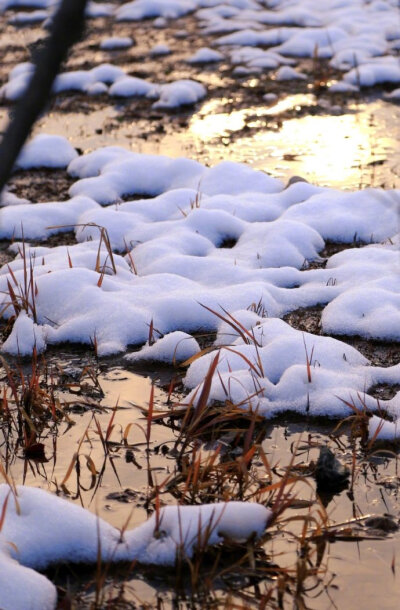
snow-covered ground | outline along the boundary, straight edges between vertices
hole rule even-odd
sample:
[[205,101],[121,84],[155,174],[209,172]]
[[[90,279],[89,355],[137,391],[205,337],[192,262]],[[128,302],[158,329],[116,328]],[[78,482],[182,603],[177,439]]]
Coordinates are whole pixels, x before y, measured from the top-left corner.
[[[152,18],[156,27],[161,28],[181,17],[193,14],[199,22],[199,36],[212,36],[215,49],[205,48],[186,60],[194,63],[227,61],[237,68],[239,73],[274,70],[304,58],[324,59],[339,75],[328,82],[333,91],[352,91],[382,83],[400,83],[400,69],[397,55],[400,44],[399,8],[397,0],[352,0],[344,2],[328,0],[317,5],[311,0],[276,0],[266,3],[259,0],[135,0],[121,5],[90,3],[87,14],[92,18],[108,17],[116,23],[134,22]],[[77,90],[93,95],[108,92],[112,95],[129,96],[145,95],[143,87],[121,72],[104,78],[93,71],[68,73],[59,77],[54,91]],[[51,15],[56,3],[45,0],[20,1],[14,0],[1,0],[0,9],[11,11],[28,6],[37,10],[29,13],[17,12],[8,19],[12,23],[44,20],[47,14]],[[22,92],[29,78],[29,68],[21,65],[16,73],[10,75],[10,81],[2,90],[2,95],[11,100],[16,99]],[[131,44],[127,36],[104,41],[100,47],[106,49],[125,48]],[[186,92],[179,103],[193,103],[204,96],[198,94],[194,85],[190,85],[192,96]],[[277,71],[276,78],[297,79],[300,73],[285,68],[284,72]],[[157,106],[167,108],[178,106],[178,99],[174,94],[174,101]],[[145,84],[159,94],[161,85]],[[124,83],[115,81],[129,78]],[[106,68],[98,66],[103,73]]]
[[271,511],[260,504],[241,502],[218,503],[198,506],[167,506],[137,528],[121,532],[85,509],[42,490],[23,486],[12,489],[4,483],[0,487],[0,504],[5,507],[4,520],[0,537],[0,606],[4,610],[51,610],[56,607],[57,595],[55,586],[35,569],[43,569],[50,565],[67,561],[78,563],[96,563],[100,548],[103,561],[138,561],[145,564],[164,565],[173,565],[178,552],[190,559],[196,547],[205,548],[222,542],[227,539],[243,543],[253,536],[262,536],[272,516]]
[[[189,79],[185,79],[162,85],[151,83],[139,78],[126,75],[122,69],[109,64],[103,64],[90,70],[71,71],[59,74],[56,79],[53,88],[53,93],[60,93],[64,91],[77,91],[86,93],[90,95],[97,95],[106,93],[114,97],[145,97],[158,100],[152,106],[156,109],[169,109],[176,108],[182,105],[192,105],[205,97],[206,91],[203,85]],[[25,63],[19,65],[11,71],[9,82],[0,89],[0,96],[10,101],[14,101],[22,96],[29,82],[33,68],[33,64]]]
[[[3,207],[0,238],[46,239],[49,235],[75,227],[77,244],[69,246],[28,248],[26,261],[19,255],[0,271],[1,306],[6,318],[12,315],[8,285],[22,296],[25,267],[33,266],[36,320],[22,311],[2,349],[9,352],[28,355],[35,345],[40,352],[49,344],[64,342],[92,343],[95,337],[100,356],[125,351],[129,345],[145,343],[151,321],[162,335],[179,332],[134,356],[172,362],[179,348],[182,360],[198,351],[181,332],[217,330],[219,320],[215,312],[245,310],[257,302],[269,320],[252,317],[249,325],[261,341],[241,347],[242,339],[233,340],[234,348],[255,364],[261,356],[262,366],[255,380],[243,357],[222,351],[211,396],[223,400],[228,386],[230,399],[258,409],[267,417],[285,409],[340,417],[351,411],[344,401],[365,404],[371,409],[378,408],[378,402],[364,393],[376,383],[400,383],[400,366],[385,369],[373,367],[344,343],[320,336],[304,336],[276,318],[299,308],[323,305],[321,321],[323,333],[395,341],[400,341],[400,269],[398,228],[400,209],[400,192],[396,190],[365,189],[357,192],[342,192],[298,181],[285,188],[279,181],[244,165],[227,162],[208,168],[192,160],[142,155],[114,147],[100,149],[84,156],[75,156],[68,142],[41,136],[28,145],[18,162],[19,167],[31,167],[32,150],[43,164],[62,165],[73,156],[67,171],[77,179],[70,189],[71,199],[65,202],[11,205]],[[213,356],[209,353],[190,367],[186,382],[189,388],[201,383]],[[327,240],[345,244],[349,247],[324,261],[320,256]],[[400,408],[398,396],[384,405],[396,418]],[[106,229],[113,257],[101,236],[101,228]],[[129,194],[144,195],[151,198],[120,201]],[[311,381],[307,381],[307,352],[313,372]],[[253,394],[255,382],[259,391],[251,400],[244,400]],[[351,247],[356,238],[364,247]],[[273,343],[268,337],[272,328]]]
[[[80,155],[64,137],[42,135],[27,145],[16,165],[22,171],[38,167],[65,168],[74,180],[68,201],[40,202],[4,193],[0,215],[0,239],[17,240],[10,248],[16,258],[0,269],[0,310],[6,319],[14,315],[11,292],[24,304],[2,349],[7,353],[27,355],[64,342],[96,344],[100,356],[121,353],[131,362],[142,359],[174,364],[195,356],[183,382],[190,391],[185,402],[195,405],[211,363],[216,364],[208,399],[229,400],[269,418],[283,411],[340,418],[352,412],[351,407],[379,412],[383,408],[394,421],[386,422],[376,415],[370,419],[370,436],[391,439],[400,437],[400,392],[389,400],[376,401],[370,389],[377,384],[400,384],[400,364],[377,366],[349,344],[327,335],[400,342],[400,190],[366,189],[350,192],[320,187],[301,180],[287,185],[263,172],[227,160],[209,167],[191,159],[139,154],[119,147],[105,147]],[[317,6],[310,0],[277,0],[267,3],[255,0],[135,0],[122,6],[94,3],[89,8],[90,17],[105,16],[117,24],[151,18],[158,29],[192,12],[207,43],[185,58],[185,66],[230,64],[237,76],[269,71],[275,80],[305,82],[313,76],[296,65],[302,58],[326,60],[338,75],[328,83],[332,91],[353,91],[385,82],[400,83],[398,52],[400,45],[399,9],[397,0],[353,1],[328,0]],[[53,608],[57,600],[54,586],[36,571],[56,561],[96,561],[99,531],[104,557],[165,564],[174,562],[177,546],[183,539],[189,557],[198,538],[198,524],[211,527],[210,545],[225,537],[241,540],[263,532],[271,514],[266,508],[252,503],[162,509],[163,536],[155,536],[156,517],[126,535],[122,544],[119,531],[80,508],[39,490],[20,488],[17,502],[7,486],[0,487],[0,504],[7,503],[0,541],[0,606],[8,609]],[[159,84],[132,75],[124,68],[103,62],[90,70],[68,70],[58,77],[53,92],[76,91],[84,94],[154,98],[153,108],[160,111],[196,104],[208,94],[203,84],[187,78]],[[55,8],[49,0],[3,0],[0,4],[11,22],[46,18]],[[321,305],[321,335],[302,333],[281,320],[288,312]],[[0,91],[5,101],[18,99],[30,79],[31,63],[17,65]],[[74,229],[77,243],[67,246],[29,246],[29,240],[44,240]],[[194,331],[217,331],[214,350],[202,355]],[[129,48],[133,43],[134,23],[131,37],[104,38],[102,51]],[[343,244],[344,250],[324,259],[321,255],[328,242]],[[148,54],[154,59],[170,53],[169,45],[154,45]],[[149,325],[157,329],[158,341],[148,345]],[[32,269],[33,288],[27,291],[25,279]],[[33,13],[12,12],[22,6],[38,10]],[[18,240],[26,239],[25,260]]]

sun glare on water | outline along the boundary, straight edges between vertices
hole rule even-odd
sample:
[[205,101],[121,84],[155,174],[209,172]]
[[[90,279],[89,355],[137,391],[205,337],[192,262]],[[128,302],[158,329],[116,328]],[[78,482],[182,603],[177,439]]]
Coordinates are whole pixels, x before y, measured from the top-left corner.
[[387,182],[388,167],[384,178],[382,167],[390,157],[390,170],[391,182],[386,186],[394,186],[398,180],[396,168],[397,135],[386,126],[387,114],[383,117],[382,102],[372,109],[351,107],[346,113],[314,115],[309,113],[297,118],[284,117],[283,113],[315,105],[313,95],[294,95],[279,101],[272,106],[247,108],[230,112],[221,112],[221,101],[213,100],[204,105],[201,114],[193,117],[189,127],[192,139],[203,142],[211,158],[224,159],[223,150],[229,143],[229,159],[249,163],[254,167],[282,178],[299,175],[316,184],[331,186],[345,185],[349,188],[358,188],[368,183],[374,186],[381,186],[383,180]]

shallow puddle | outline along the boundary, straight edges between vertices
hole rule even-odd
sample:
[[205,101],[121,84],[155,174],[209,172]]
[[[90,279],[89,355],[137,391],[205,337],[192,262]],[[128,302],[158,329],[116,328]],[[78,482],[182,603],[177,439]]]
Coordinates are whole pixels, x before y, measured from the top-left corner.
[[[17,484],[24,483],[59,493],[97,514],[118,528],[133,527],[143,522],[153,510],[154,489],[181,474],[173,448],[178,434],[171,427],[152,422],[150,438],[146,438],[147,421],[142,409],[147,409],[153,385],[155,411],[168,411],[166,386],[174,371],[167,369],[140,374],[105,361],[95,377],[86,359],[71,351],[60,359],[60,355],[50,355],[49,362],[59,364],[62,378],[69,376],[69,383],[60,383],[58,395],[70,421],[63,421],[55,431],[42,438],[46,459],[25,459],[21,448],[8,467]],[[393,600],[400,590],[396,574],[396,557],[400,552],[400,536],[398,532],[377,535],[362,524],[357,528],[366,539],[357,542],[328,539],[322,548],[320,573],[307,584],[313,588],[304,596],[315,610],[340,607],[390,608],[394,606],[380,600]],[[315,494],[315,481],[309,470],[318,458],[319,446],[328,443],[342,462],[351,467],[353,455],[347,427],[340,427],[336,440],[332,440],[333,423],[287,421],[283,418],[266,426],[262,448],[274,473],[282,477],[290,464],[303,477],[296,483],[293,505],[285,510],[284,518],[290,521],[273,527],[273,533],[264,546],[265,554],[282,568],[295,566],[298,558],[298,544],[295,537],[301,535],[302,522],[290,522],[291,516],[314,515],[320,510]],[[353,487],[329,497],[321,497],[330,526],[346,535],[354,525],[354,519],[361,519],[371,514],[381,516],[388,513],[398,522],[398,487],[400,476],[395,453],[387,452],[365,459],[357,453]],[[176,605],[173,579],[157,570],[133,568],[130,573],[118,568],[111,570],[109,582],[113,592],[124,582],[124,596],[133,609],[138,602],[154,607],[161,602],[167,606],[187,607],[186,602]],[[87,584],[94,576],[82,573],[72,566],[70,576],[60,575],[55,580],[65,585],[65,578],[72,578],[82,600],[82,608],[89,607],[95,593]],[[220,440],[199,444],[204,455],[212,455],[221,441],[228,460],[241,459],[241,445],[233,442],[228,428]],[[262,462],[254,462],[258,480],[268,485],[268,474]],[[218,579],[210,595],[222,602],[225,584]],[[160,496],[163,503],[177,503],[174,492],[164,489]],[[257,607],[259,599],[251,586],[246,607]],[[5,462],[8,448],[3,436],[2,453]],[[241,580],[239,601],[246,588]],[[359,584],[354,592],[351,584],[355,578]],[[107,452],[101,439],[108,436]],[[273,581],[266,579],[262,586],[272,586]],[[74,460],[77,452],[79,465]]]
[[[57,392],[60,402],[68,414],[68,422],[62,422],[52,434],[50,425],[48,434],[38,440],[44,443],[45,459],[25,459],[21,448],[18,452],[15,461],[11,462],[9,470],[16,483],[36,486],[53,492],[65,485],[66,497],[91,510],[119,528],[129,519],[132,527],[146,519],[147,513],[142,507],[147,494],[149,479],[146,436],[146,420],[141,410],[148,407],[152,384],[152,378],[113,368],[98,376],[98,382],[104,394],[104,398],[96,399],[82,394],[78,385],[71,385],[71,390]],[[153,452],[154,447],[173,440],[173,434],[166,427],[154,424],[151,432],[150,447],[154,454],[151,458],[151,475],[154,481],[165,478],[169,466],[160,453],[160,457]],[[109,424],[113,428],[109,438],[110,450],[107,456],[101,441],[98,426],[105,438]],[[155,408],[165,402],[166,394],[155,386],[154,397]],[[75,452],[79,452],[79,468],[74,464],[69,477],[65,479],[69,468],[74,459]],[[120,501],[107,495],[122,492],[127,489],[131,491]],[[3,459],[7,460],[7,445],[2,431]],[[92,464],[96,471],[96,478],[92,478]],[[133,502],[136,508],[132,512]]]
[[232,100],[212,100],[204,103],[200,112],[193,116],[189,124],[189,135],[194,136],[203,142],[227,136],[234,132],[239,132],[247,126],[263,128],[262,122],[263,118],[270,116],[277,116],[290,110],[299,110],[305,107],[310,107],[315,105],[315,97],[311,94],[297,94],[289,96],[277,101],[272,105],[264,107],[257,106],[236,110],[227,111],[225,107],[232,106]]
[[[222,152],[224,146],[229,146],[229,158],[235,161],[246,162],[256,168],[286,180],[294,175],[299,175],[315,184],[352,189],[368,186],[381,186],[394,187],[400,185],[399,170],[398,134],[391,128],[400,119],[400,108],[382,101],[377,101],[370,104],[353,104],[347,109],[334,107],[336,114],[328,114],[332,108],[327,107],[327,114],[306,114],[298,118],[278,118],[289,110],[313,107],[312,95],[300,95],[286,97],[267,109],[250,109],[218,114],[192,117],[188,132],[203,142],[208,161],[212,163],[214,158],[221,159],[226,157]],[[265,121],[273,116],[279,119],[278,123],[269,128]],[[245,125],[252,130],[248,136],[243,133]],[[253,120],[245,122],[249,115]]]
[[[126,449],[116,449],[113,455],[115,471],[108,464],[94,499],[90,500],[94,490],[84,491],[90,478],[89,473],[82,476],[79,502],[118,527],[123,527],[129,520],[129,527],[133,527],[144,521],[149,512],[146,501],[149,491],[149,467],[154,481],[161,482],[176,469],[174,457],[154,449],[161,444],[171,448],[176,436],[169,428],[153,424],[149,453],[147,453],[143,431],[138,427],[147,425],[140,411],[131,406],[131,402],[147,406],[152,380],[121,369],[115,369],[98,378],[106,395],[100,404],[109,408],[118,403],[122,408],[116,412],[114,438],[120,438],[120,432],[133,423],[129,438],[129,446],[137,444],[134,453],[136,464],[126,460]],[[396,574],[396,558],[400,551],[400,536],[398,532],[378,535],[363,524],[358,528],[366,539],[362,541],[327,541],[321,552],[321,570],[319,576],[307,584],[312,588],[305,596],[310,608],[324,610],[328,608],[391,608],[400,586]],[[399,475],[396,457],[383,453],[364,462],[357,461],[354,486],[324,500],[329,522],[334,531],[341,529],[345,538],[355,520],[372,515],[390,514],[398,521],[398,487]],[[269,426],[262,446],[272,467],[282,473],[291,462],[295,452],[294,467],[304,468],[318,458],[318,446],[329,442],[341,460],[351,465],[351,453],[348,440],[348,430],[344,429],[334,444],[329,438],[333,425],[289,422]],[[134,569],[127,578],[125,572],[112,569],[109,580],[115,592],[120,582],[124,581],[124,599],[133,605],[138,602],[155,607],[161,602],[168,607],[187,608],[186,604],[174,605],[175,592],[171,574],[162,578],[159,569]],[[298,557],[298,546],[293,537],[287,535],[288,530],[301,536],[302,521],[299,525],[281,526],[264,545],[265,552],[282,567],[294,567]],[[59,480],[64,476],[71,458],[92,414],[87,412],[81,417],[72,416],[76,422],[74,428],[58,438],[57,463],[52,469],[52,477]],[[296,486],[295,504],[286,510],[285,517],[314,514],[318,507],[315,498],[315,483],[312,476],[308,476]],[[97,467],[101,468],[103,452],[94,428],[90,427],[91,446],[87,441],[82,446],[81,455],[89,453]],[[81,593],[83,602],[89,604],[95,594],[86,585],[89,576],[83,576]],[[165,409],[165,393],[156,389],[157,409]],[[107,427],[111,412],[96,415],[104,431]],[[252,587],[245,607],[257,607],[257,600]],[[221,581],[213,591],[213,595],[222,595],[223,587]],[[75,486],[75,473],[66,484],[72,492]],[[39,480],[30,474],[28,480],[30,484],[38,485]],[[163,493],[162,501],[175,503],[174,499]],[[78,573],[74,581],[76,586],[82,577]],[[260,463],[257,467],[263,477],[263,467]],[[193,608],[208,607],[194,604]],[[81,459],[83,473],[85,459]],[[353,588],[357,578],[357,591]],[[213,449],[205,446],[205,452]],[[239,593],[237,600],[243,599]]]
[[64,133],[74,145],[85,153],[101,146],[119,145],[140,153],[163,154],[173,157],[188,156],[210,165],[226,159],[246,163],[286,181],[294,175],[299,175],[313,183],[333,187],[355,189],[370,186],[398,187],[400,183],[400,154],[398,146],[400,135],[400,106],[380,100],[357,104],[353,103],[346,107],[332,106],[327,100],[322,104],[311,94],[298,94],[283,98],[271,105],[232,109],[232,102],[224,98],[206,101],[197,111],[183,120],[176,116],[162,115],[156,120],[149,121],[143,116],[129,118],[123,105],[99,107],[83,113],[53,111],[38,122],[35,131],[53,134]]
[[[337,116],[309,116],[285,121],[279,130],[266,133],[256,133],[250,138],[240,138],[235,144],[246,150],[255,168],[267,171],[278,177],[287,178],[292,175],[299,175],[316,184],[335,187],[360,188],[368,186],[379,186],[394,187],[399,186],[397,138],[392,136],[384,112],[380,120],[374,118],[374,112],[370,109],[365,108],[359,112]],[[376,112],[382,111],[378,104]],[[375,121],[371,129],[370,121]],[[275,158],[275,163],[270,162]]]

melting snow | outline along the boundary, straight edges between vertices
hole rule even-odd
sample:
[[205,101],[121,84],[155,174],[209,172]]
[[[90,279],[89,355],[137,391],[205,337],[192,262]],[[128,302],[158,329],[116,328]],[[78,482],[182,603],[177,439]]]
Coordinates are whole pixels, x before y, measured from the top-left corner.
[[34,571],[59,562],[73,562],[96,563],[99,547],[104,561],[138,561],[145,564],[174,565],[178,549],[187,557],[191,557],[196,547],[219,544],[226,538],[239,542],[244,542],[254,535],[261,536],[272,516],[271,511],[260,504],[241,502],[218,503],[199,506],[169,506],[161,509],[157,520],[155,515],[141,525],[124,533],[121,540],[121,532],[90,512],[59,497],[36,488],[18,487],[16,499],[7,484],[0,487],[0,507],[7,501],[4,521],[0,537],[0,607],[5,610],[52,610],[56,604],[56,589],[45,577]]
[[[368,338],[399,340],[399,302],[400,296],[398,251],[394,236],[399,214],[400,194],[395,190],[366,189],[352,193],[316,187],[305,182],[297,182],[285,189],[279,181],[241,164],[223,162],[210,169],[195,161],[130,153],[120,148],[110,146],[74,159],[69,166],[69,173],[78,179],[70,189],[72,200],[52,203],[9,205],[2,210],[0,237],[9,238],[44,239],[53,233],[70,230],[74,225],[78,243],[69,247],[27,249],[27,266],[32,264],[37,288],[36,307],[38,328],[26,335],[42,344],[66,341],[89,343],[96,337],[100,355],[124,351],[129,344],[143,344],[147,339],[150,320],[163,335],[177,331],[213,330],[217,328],[217,317],[200,305],[232,311],[260,302],[269,317],[279,317],[294,309],[320,304],[325,306],[322,316],[322,330],[336,334],[358,334]],[[1,303],[6,307],[8,281],[17,292],[23,284],[24,264],[20,254],[10,265],[0,270]],[[322,261],[319,254],[328,240],[351,244],[355,237],[372,245],[348,250],[331,257],[324,268],[308,269],[310,261]],[[4,349],[28,353],[33,345],[20,339],[17,324]],[[114,253],[112,262],[103,242],[99,266],[98,255],[101,227],[105,228]],[[129,193],[149,194],[153,198],[116,203]],[[12,315],[10,306],[3,315]]]
[[[172,109],[184,105],[192,105],[205,97],[207,89],[201,84],[188,78],[165,84],[155,84],[139,78],[128,76],[121,68],[108,64],[102,64],[89,70],[80,70],[64,72],[58,75],[53,86],[53,93],[56,94],[65,91],[78,91],[90,94],[97,94],[107,93],[111,96],[124,97],[147,97],[158,100],[153,104],[154,108]],[[29,63],[18,64],[9,74],[9,81],[0,88],[0,96],[10,101],[15,101],[21,97],[29,83],[33,70],[33,65]]]
[[318,336],[297,331],[280,319],[270,318],[266,320],[255,316],[249,317],[249,312],[235,312],[233,316],[244,328],[248,327],[249,335],[239,336],[225,325],[220,330],[217,341],[218,345],[229,344],[199,358],[190,365],[185,381],[186,386],[194,389],[185,400],[189,403],[196,402],[204,378],[217,353],[219,357],[212,385],[209,399],[223,401],[227,399],[257,411],[266,417],[271,417],[280,412],[294,411],[305,415],[343,417],[351,413],[350,403],[360,409],[364,407],[374,411],[383,408],[393,415],[400,416],[400,393],[391,400],[378,402],[366,393],[370,387],[379,383],[398,383],[400,379],[400,364],[386,368],[371,366],[368,360],[355,349],[347,344],[330,337]]
[[19,169],[26,169],[46,167],[47,168],[66,168],[72,160],[78,157],[78,153],[72,146],[65,137],[53,135],[39,134],[26,144],[18,158],[15,166]]
[[[400,288],[397,226],[399,217],[400,193],[396,190],[366,189],[356,192],[342,192],[297,181],[286,188],[276,179],[241,164],[223,162],[210,169],[195,161],[132,153],[117,147],[107,147],[72,160],[67,171],[77,179],[70,189],[71,200],[64,202],[10,205],[3,207],[0,238],[46,239],[50,234],[75,228],[77,243],[68,247],[27,247],[25,265],[21,251],[11,263],[0,270],[0,304],[6,318],[13,314],[7,294],[9,282],[23,298],[25,266],[32,267],[36,289],[35,304],[36,320],[21,312],[2,350],[29,355],[35,345],[40,352],[48,345],[66,341],[90,344],[96,338],[99,355],[125,351],[129,345],[146,343],[150,321],[162,336],[156,343],[128,356],[133,359],[185,360],[199,350],[196,341],[184,333],[218,329],[218,317],[213,312],[245,310],[256,303],[268,319],[251,319],[250,327],[261,333],[259,350],[236,339],[234,349],[251,361],[261,357],[262,367],[255,378],[242,356],[223,350],[219,366],[222,383],[214,382],[211,397],[223,401],[228,386],[231,399],[259,409],[266,417],[287,409],[339,417],[350,410],[344,401],[364,402],[373,410],[378,403],[365,392],[376,383],[399,383],[399,366],[386,369],[372,366],[345,344],[327,337],[311,336],[304,336],[276,318],[301,307],[322,305],[322,332],[396,341],[400,340]],[[192,364],[185,383],[192,388],[200,384],[213,356],[208,354]],[[367,245],[345,250],[324,261],[320,255],[327,240],[351,245],[356,239]],[[36,156],[46,162],[47,140],[39,138],[29,146],[36,146]],[[395,397],[384,406],[396,418],[399,412],[399,398]],[[143,194],[151,198],[120,202],[128,194]],[[113,256],[99,236],[106,229]],[[311,357],[312,378],[309,382],[306,366],[307,352]],[[69,142],[56,140],[62,154]],[[232,373],[224,371],[228,361]],[[322,263],[310,268],[310,262]]]
[[[396,53],[400,42],[400,28],[398,24],[398,4],[396,0],[378,0],[366,3],[360,0],[339,3],[335,0],[326,0],[318,5],[312,0],[300,0],[294,4],[291,0],[275,0],[266,6],[261,0],[135,0],[116,7],[111,4],[90,3],[87,14],[91,17],[112,17],[118,21],[136,21],[153,18],[156,27],[165,27],[168,21],[193,13],[198,19],[200,33],[219,35],[214,42],[215,46],[223,47],[224,55],[220,56],[217,50],[200,48],[188,62],[205,63],[222,59],[226,53],[236,67],[236,73],[277,69],[304,57],[326,59],[334,69],[343,72],[343,79],[331,85],[330,91],[350,91],[383,83],[400,83],[400,70]],[[110,84],[128,76],[120,74],[105,83],[102,77],[97,77],[95,70],[67,73],[58,78],[55,91],[77,90],[91,94],[106,92],[98,87],[99,82]],[[0,9],[37,8],[36,12],[16,14],[10,18],[16,22],[35,19],[43,20],[47,13],[51,14],[53,3],[48,0],[1,0]],[[30,77],[30,68],[22,65],[19,74],[11,73],[10,80],[0,91],[6,99],[15,100],[21,95]],[[102,49],[122,48],[129,45],[129,38],[103,40]],[[301,78],[300,73],[285,71],[277,73],[287,78]],[[144,95],[132,88],[128,95]],[[190,100],[183,103],[194,103]]]

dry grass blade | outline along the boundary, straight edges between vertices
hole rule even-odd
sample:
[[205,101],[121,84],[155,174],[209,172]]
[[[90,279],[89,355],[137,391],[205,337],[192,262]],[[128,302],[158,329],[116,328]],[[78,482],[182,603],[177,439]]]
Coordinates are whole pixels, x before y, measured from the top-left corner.
[[194,420],[198,420],[201,416],[207,406],[213,378],[219,359],[219,351],[214,358],[211,363],[208,371],[203,381],[200,396],[198,397],[194,411]]
[[10,489],[3,504],[0,516],[0,532],[1,532],[3,527],[6,515],[7,507],[9,498],[11,493],[11,489]]
[[113,273],[117,274],[113,251],[112,250],[111,243],[107,229],[103,226],[99,225],[95,223],[84,223],[86,224],[63,225],[54,225],[46,227],[46,230],[53,230],[73,228],[74,229],[78,227],[83,228],[92,227],[96,227],[99,231],[100,235],[98,249],[97,253],[95,266],[95,270],[99,273],[103,272],[104,276],[105,263],[101,266],[101,247],[103,243],[105,247],[111,264]]
[[113,421],[114,423],[115,416],[118,409],[118,401],[119,403],[118,399],[116,404],[112,410],[112,414],[106,429],[105,442],[107,443],[110,439],[114,426]]
[[70,477],[73,469],[77,461],[79,453],[75,451],[72,458],[68,468],[60,485],[64,489],[65,489],[65,485],[68,480]]
[[15,483],[12,477],[8,475],[4,467],[2,462],[0,460],[0,473],[3,477],[9,487],[14,499],[17,513],[19,516],[21,513],[20,506],[18,501],[18,497],[17,490]]
[[312,382],[311,367],[313,352],[314,351],[314,347],[313,347],[311,352],[311,356],[309,357],[304,333],[302,333],[303,342],[305,350],[306,358],[306,365],[308,382],[310,383]]
[[261,365],[261,368],[257,368],[254,363],[251,362],[249,358],[242,353],[230,347],[225,347],[224,349],[238,356],[244,360],[249,367],[249,369],[253,371],[258,377],[263,377],[263,370]]
[[[215,346],[208,346],[192,356],[183,362],[179,365],[180,367],[185,368],[189,366],[198,359],[207,354],[215,350]],[[222,347],[226,347],[224,346],[219,346]]]
[[221,307],[222,311],[226,314],[226,317],[207,306],[201,303],[198,304],[226,323],[233,328],[246,344],[252,344],[254,340],[254,336],[236,319],[223,308]]
[[149,405],[147,416],[146,437],[147,446],[148,452],[150,449],[151,427],[152,423],[154,406],[154,385],[152,382],[150,394]]

